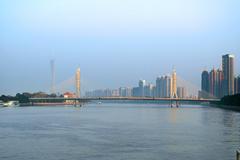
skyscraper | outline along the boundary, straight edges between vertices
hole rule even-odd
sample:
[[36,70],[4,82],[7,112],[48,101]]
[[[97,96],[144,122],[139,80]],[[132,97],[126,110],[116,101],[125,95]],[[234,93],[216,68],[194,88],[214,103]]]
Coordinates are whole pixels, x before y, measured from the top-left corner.
[[216,85],[217,73],[215,69],[212,69],[209,74],[209,83],[210,81],[209,86],[209,92],[213,99],[214,96],[215,98],[216,96]]
[[120,87],[119,90],[119,96],[122,97],[126,97],[126,88],[124,87]]
[[150,83],[148,84],[144,87],[144,96],[147,97],[154,97],[154,85]]
[[81,95],[80,94],[81,89],[80,91],[81,87],[80,89],[80,68],[78,68],[76,72],[76,78],[75,76],[76,80],[76,97],[79,98],[80,98]]
[[209,75],[208,71],[204,70],[202,73],[201,80],[201,97],[204,98],[208,98],[210,88],[209,90],[209,87],[210,82],[209,79]]
[[140,96],[139,93],[139,87],[133,87],[132,92],[132,96],[135,97],[139,97]]
[[132,88],[130,87],[126,87],[126,97],[131,97],[132,95]]
[[223,77],[223,96],[227,95],[231,95],[234,94],[234,55],[230,54],[227,54],[222,56],[222,61]]
[[234,91],[235,89],[235,94],[239,94],[240,92],[240,76],[236,77],[235,76],[234,84],[235,88]]
[[128,87],[120,87],[119,90],[119,96],[124,97],[131,97],[132,95],[132,88]]
[[177,98],[177,77],[175,69],[174,68],[172,75],[172,95],[170,95],[174,98]]
[[187,95],[186,91],[186,88],[184,87],[177,87],[177,94],[178,98],[186,98],[186,93]]
[[144,80],[140,80],[139,83],[139,95],[140,97],[144,97],[144,89],[146,85],[146,81]]
[[156,97],[158,97],[158,98],[162,97],[161,94],[162,96],[161,92],[162,84],[162,77],[157,77],[156,82],[156,90],[155,88]]
[[213,99],[214,98],[221,98],[223,96],[222,91],[223,90],[222,86],[223,78],[223,74],[221,70],[219,68],[218,70],[212,69],[209,75],[209,92]]
[[223,74],[222,70],[218,69],[216,75],[216,81],[215,85],[216,89],[215,88],[216,96],[216,97],[221,98],[223,97]]
[[166,76],[164,77],[163,88],[163,97],[168,98],[169,98],[173,95],[172,92],[172,77],[170,76]]
[[240,92],[240,74],[237,79],[239,79],[237,81],[238,85],[237,90],[239,94]]
[[162,76],[157,78],[156,83],[156,87],[155,91],[156,89],[155,93],[156,91],[156,97],[165,98],[169,98],[173,96],[173,83],[172,76],[171,76],[165,75],[167,76]]

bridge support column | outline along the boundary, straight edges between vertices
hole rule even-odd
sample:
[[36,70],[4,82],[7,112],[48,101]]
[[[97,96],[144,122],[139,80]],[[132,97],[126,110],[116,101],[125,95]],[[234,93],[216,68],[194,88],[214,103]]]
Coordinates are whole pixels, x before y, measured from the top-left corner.
[[77,100],[75,98],[74,103],[75,108],[77,105]]
[[181,103],[177,100],[170,100],[170,106],[172,109],[175,105],[175,107],[179,108],[180,104]]
[[176,107],[179,108],[180,104],[180,102],[176,100]]
[[74,101],[74,105],[76,108],[79,104],[80,107],[82,107],[82,105],[80,101],[81,100],[75,99]]
[[80,100],[77,100],[77,105],[79,105],[79,107],[82,107],[82,104]]

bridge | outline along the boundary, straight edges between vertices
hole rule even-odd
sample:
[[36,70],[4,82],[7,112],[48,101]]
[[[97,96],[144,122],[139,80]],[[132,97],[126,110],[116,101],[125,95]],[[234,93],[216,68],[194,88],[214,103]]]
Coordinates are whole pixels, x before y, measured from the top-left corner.
[[[30,98],[30,102],[34,105],[35,104],[55,104],[53,103],[58,104],[56,103],[63,104],[75,104],[73,105],[85,103],[91,101],[132,101],[145,102],[149,101],[158,102],[169,102],[169,103],[172,107],[174,104],[178,107],[180,103],[186,102],[187,103],[208,103],[221,101],[218,99],[212,95],[211,94],[212,99],[208,99],[188,98],[168,98],[146,97],[119,97],[121,96],[113,97],[114,96],[107,97],[103,97],[101,96],[106,96],[104,95],[97,95],[102,97],[91,97],[73,98],[54,97],[42,98]],[[54,87],[55,93],[62,93],[73,90],[74,87],[76,87],[76,79],[75,75],[72,75],[71,77],[67,79],[56,85],[52,84],[52,90]],[[190,96],[184,96],[187,97],[193,97],[197,95],[200,88],[194,84],[190,83],[192,82],[187,81],[179,76],[177,76],[177,84],[180,86],[185,88],[187,92],[191,93]],[[90,85],[89,80],[81,80],[81,88],[80,92],[86,91],[85,88],[87,88],[86,86]],[[54,75],[53,78],[51,79],[54,79]]]
[[156,102],[169,102],[170,106],[173,107],[175,101],[176,108],[177,107],[179,107],[180,102],[199,103],[205,103],[218,102],[221,100],[219,99],[203,99],[185,98],[165,98],[147,97],[95,97],[77,98],[67,98],[59,97],[53,98],[49,97],[51,98],[31,98],[29,99],[32,105],[37,104],[55,104],[53,103],[62,104],[70,104],[74,105],[86,103],[92,101],[132,101],[145,102],[149,101]]

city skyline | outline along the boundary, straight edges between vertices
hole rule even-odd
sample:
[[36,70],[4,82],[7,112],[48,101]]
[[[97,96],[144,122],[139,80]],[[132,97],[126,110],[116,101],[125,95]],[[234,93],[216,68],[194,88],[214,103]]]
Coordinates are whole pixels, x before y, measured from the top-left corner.
[[[80,97],[80,94],[83,93],[83,96],[87,96],[85,94],[91,90],[94,91],[98,91],[102,90],[102,91],[106,90],[110,90],[114,92],[116,90],[123,88],[129,88],[134,89],[133,85],[125,84],[127,85],[118,86],[114,88],[109,87],[95,88],[82,91],[80,89],[80,68],[78,67],[76,72],[75,75],[75,79],[73,83],[76,83],[74,84],[70,84],[69,86],[65,86],[63,87],[68,87],[64,89],[66,90],[58,91],[57,90],[55,82],[56,77],[55,72],[55,61],[54,59],[50,60],[50,61],[51,85],[50,87],[49,85],[50,91],[48,90],[45,91],[43,90],[34,91],[31,93],[38,92],[42,92],[56,94],[62,94],[65,92],[73,92],[78,97]],[[163,76],[158,76],[157,79],[158,81],[158,78],[167,78],[171,76],[171,80],[170,78],[169,83],[175,82],[175,83],[170,86],[171,88],[172,86],[170,95],[174,96],[178,95],[177,93],[177,89],[181,90],[179,93],[181,92],[181,96],[183,92],[184,94],[189,93],[187,90],[188,86],[176,85],[176,81],[174,77],[176,77],[176,72],[175,67],[172,72],[172,73],[163,74]],[[211,80],[211,75],[214,79],[219,73],[219,71],[221,75],[222,69],[223,68],[221,65],[220,69],[215,69],[215,67],[210,71],[208,76]],[[220,98],[223,93],[217,93],[220,92],[213,89],[209,88],[208,89],[208,94],[213,96],[214,97],[218,97]],[[199,93],[196,93],[201,90],[204,91],[207,89],[202,87],[204,86],[202,85],[206,85],[202,83],[203,79],[200,79],[201,85],[198,91],[190,92],[190,96],[198,96]],[[139,80],[139,83],[144,83],[141,85],[146,86],[153,85],[153,81]],[[233,83],[239,82],[238,81],[237,77],[240,77],[240,75],[236,73],[235,72],[235,76],[233,79]],[[206,71],[205,67],[202,71],[202,74],[206,72]],[[65,82],[57,84],[61,87],[60,85],[64,85]],[[236,63],[232,66],[235,68]],[[30,92],[28,91],[22,91],[22,93],[25,92]],[[235,59],[235,55],[230,55],[233,56]],[[118,97],[118,93],[114,93],[117,95]],[[226,56],[227,55],[223,55],[222,57]],[[119,90],[119,94],[121,93],[120,90]],[[162,96],[159,96],[155,95],[155,96],[160,97]],[[190,83],[192,82],[188,82],[186,83]],[[155,87],[158,85],[156,84],[157,85],[153,87]],[[16,94],[15,92],[13,95]],[[134,80],[137,81],[137,80],[138,79]],[[210,87],[210,86],[211,85],[207,86]],[[213,81],[216,79],[212,80]]]
[[221,98],[225,96],[232,95],[240,93],[240,89],[238,88],[239,84],[240,86],[239,79],[240,76],[235,74],[235,56],[232,54],[225,54],[227,55],[222,55],[222,65],[220,68],[216,69],[213,67],[210,71],[204,70],[203,71],[201,75],[201,90],[199,93],[199,97],[204,98]]
[[222,54],[234,54],[236,63],[236,74],[239,74],[240,48],[239,16],[239,1],[235,0],[211,1],[191,1],[187,0],[179,1],[175,0],[167,1],[151,0],[147,2],[143,1],[114,1],[104,0],[100,3],[94,0],[86,2],[74,0],[70,2],[65,0],[61,1],[33,1],[27,0],[21,1],[10,1],[2,0],[0,4],[0,17],[2,24],[0,28],[0,53],[1,57],[0,70],[1,81],[0,94],[9,94],[13,95],[18,92],[30,92],[41,91],[50,92],[50,76],[49,61],[54,58],[55,66],[55,81],[56,85],[67,80],[74,74],[77,67],[81,66],[82,72],[82,82],[85,86],[84,90],[89,90],[97,88],[115,88],[128,85],[133,86],[140,79],[148,79],[151,83],[155,82],[155,77],[171,72],[170,68],[176,67],[179,75],[199,88],[201,84],[199,73],[205,68],[220,67],[219,58]]
[[[169,75],[157,76],[155,85],[150,82],[150,83],[143,79],[139,80],[138,87],[122,87],[122,86],[117,89],[112,89],[108,88],[102,89],[97,89],[90,91],[84,91],[83,97],[109,97],[113,96],[118,97],[118,96],[123,97],[146,97],[169,98],[187,98],[187,93],[191,93],[188,95],[189,97],[210,98],[221,98],[228,95],[231,95],[240,93],[240,90],[238,89],[239,85],[240,76],[235,76],[235,56],[232,54],[222,55],[222,66],[218,69],[213,68],[210,72],[204,69],[201,75],[201,89],[197,90],[197,94],[189,92],[188,88],[188,84],[182,85],[177,84],[177,74],[175,68],[173,70],[171,76]],[[77,69],[75,80],[76,78],[76,92],[75,94],[77,98],[80,98],[80,68]],[[52,72],[53,64],[51,60],[51,70]]]

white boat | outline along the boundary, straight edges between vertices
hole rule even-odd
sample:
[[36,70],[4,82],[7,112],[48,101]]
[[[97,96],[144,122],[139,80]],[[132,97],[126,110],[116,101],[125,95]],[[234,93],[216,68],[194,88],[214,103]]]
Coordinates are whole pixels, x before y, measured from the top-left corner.
[[2,107],[4,103],[2,102],[4,101],[0,101],[0,107]]
[[19,106],[19,102],[17,101],[8,101],[10,102],[3,103],[3,107],[10,107]]

